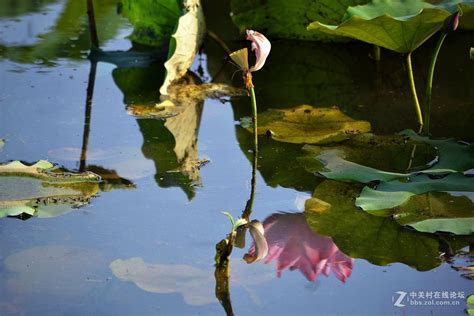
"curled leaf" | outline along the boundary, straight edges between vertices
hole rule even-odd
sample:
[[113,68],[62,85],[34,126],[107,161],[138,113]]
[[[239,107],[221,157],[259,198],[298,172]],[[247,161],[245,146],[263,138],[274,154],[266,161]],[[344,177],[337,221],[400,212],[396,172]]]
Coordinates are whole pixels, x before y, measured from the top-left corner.
[[185,0],[184,5],[186,9],[186,13],[179,18],[177,28],[171,39],[169,59],[165,64],[165,66],[167,73],[163,84],[160,88],[160,93],[163,95],[168,95],[168,89],[171,84],[185,75],[194,60],[196,54],[201,46],[205,32],[205,27],[204,16],[200,0]]

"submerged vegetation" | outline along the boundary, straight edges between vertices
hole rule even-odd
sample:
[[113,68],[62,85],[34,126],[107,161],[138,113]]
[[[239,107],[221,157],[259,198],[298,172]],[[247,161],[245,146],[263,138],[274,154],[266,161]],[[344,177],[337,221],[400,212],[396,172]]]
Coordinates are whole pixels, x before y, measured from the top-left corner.
[[[30,305],[14,295],[28,291],[30,278],[40,288],[50,286],[55,264],[78,271],[77,253],[96,260],[82,263],[87,269],[97,270],[101,277],[76,275],[74,282],[98,283],[94,290],[107,292],[104,306],[133,304],[116,301],[124,289],[119,280],[133,283],[140,289],[163,296],[164,302],[177,292],[186,306],[201,308],[219,301],[227,315],[234,315],[232,286],[237,282],[254,303],[237,307],[247,312],[265,313],[252,287],[272,280],[257,262],[276,263],[276,276],[286,283],[284,270],[299,270],[309,283],[332,275],[357,295],[358,287],[350,288],[351,278],[360,266],[367,275],[378,269],[413,276],[419,271],[436,271],[460,293],[471,286],[472,250],[474,231],[474,136],[472,126],[474,111],[474,66],[473,59],[474,2],[470,0],[442,1],[402,0],[299,0],[295,1],[133,0],[19,1],[16,6],[0,3],[0,35],[0,67],[32,66],[39,78],[56,69],[72,71],[69,79],[82,75],[84,87],[69,83],[80,96],[63,114],[48,98],[61,102],[68,90],[26,96],[18,111],[6,110],[5,127],[0,128],[0,217],[7,230],[21,232],[23,222],[5,218],[27,219],[32,238],[40,242],[44,225],[52,230],[70,217],[103,207],[106,216],[94,211],[94,219],[74,217],[80,227],[84,224],[92,239],[78,242],[112,249],[105,257],[93,250],[55,245],[14,248],[12,239],[5,239],[9,256],[0,254],[8,274],[8,294],[14,307]],[[26,20],[40,12],[57,15],[44,30],[21,43],[10,19]],[[70,140],[69,121],[80,121],[79,145]],[[419,291],[421,277],[411,285],[397,283],[397,290]],[[41,104],[53,108],[46,114],[33,106],[40,95],[48,99]],[[332,299],[332,307],[349,314],[352,308]],[[446,264],[463,273],[449,274],[435,269]],[[16,128],[25,113],[31,132]],[[1,88],[0,105],[6,107],[10,92]],[[138,142],[124,126],[129,123],[139,133]],[[220,111],[224,108],[234,113],[228,123]],[[15,68],[7,73],[22,76],[28,69]],[[204,309],[182,309],[180,313],[210,312]],[[41,138],[45,129],[60,140]],[[28,271],[29,262],[36,262],[39,273]],[[427,86],[424,94],[418,94],[415,83]],[[81,235],[73,229],[63,234],[67,237]],[[66,274],[57,283],[67,289]],[[78,103],[84,118],[76,120]],[[101,222],[94,233],[88,225]],[[288,304],[295,308],[300,297]],[[356,282],[372,282],[368,276]],[[113,277],[114,286],[104,286]],[[230,232],[224,216],[231,220]],[[253,241],[246,244],[247,232]],[[331,290],[339,297],[338,286]],[[0,307],[11,304],[0,300]],[[149,251],[159,247],[163,253]],[[416,116],[410,113],[413,102]]]

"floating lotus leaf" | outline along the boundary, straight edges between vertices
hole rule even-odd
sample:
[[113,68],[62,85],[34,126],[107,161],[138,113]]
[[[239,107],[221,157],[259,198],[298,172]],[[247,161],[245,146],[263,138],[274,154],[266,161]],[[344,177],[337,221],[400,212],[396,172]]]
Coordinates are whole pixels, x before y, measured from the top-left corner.
[[317,21],[312,23],[308,26],[308,30],[320,31],[329,35],[349,37],[386,48],[401,53],[407,53],[411,52],[421,45],[442,27],[445,19],[452,13],[442,8],[437,7],[419,0],[379,0],[365,5],[352,7],[348,8],[341,24],[337,25],[329,25],[321,23]]
[[42,160],[33,165],[28,166],[18,161],[16,161],[0,166],[0,217],[11,216],[19,216],[23,214],[40,217],[52,217],[60,215],[70,211],[74,208],[88,203],[90,199],[99,191],[99,185],[100,177],[90,172],[80,173],[75,173],[65,172],[56,168],[49,162]]
[[[318,172],[328,178],[333,179],[353,181],[365,183],[373,181],[390,181],[396,179],[408,179],[420,173],[434,175],[445,175],[449,173],[464,173],[469,174],[474,167],[474,145],[450,139],[431,139],[417,134],[410,130],[402,132],[400,136],[375,136],[370,134],[360,135],[352,139],[346,146],[321,147],[308,145],[304,147],[309,156],[315,157],[320,163],[321,167],[311,167],[313,172]],[[399,169],[395,172],[384,171],[388,166],[387,162],[394,158],[399,161],[404,160],[407,166],[405,170]],[[407,160],[400,157],[407,156],[407,148],[411,151]],[[374,167],[365,166],[371,163]],[[408,169],[417,171],[406,172]],[[384,155],[392,156],[392,158],[382,156]],[[357,163],[352,161],[356,159]]]
[[168,88],[174,81],[179,79],[185,75],[192,64],[197,53],[202,43],[205,33],[205,25],[204,16],[200,0],[185,0],[184,5],[187,12],[179,18],[176,30],[170,39],[169,58],[165,64],[166,72],[166,76],[164,82],[160,88],[160,93],[163,95],[168,95]]
[[436,148],[438,152],[438,159],[435,165],[424,172],[428,173],[457,172],[464,172],[470,169],[474,168],[474,144],[470,144],[458,141],[452,138],[442,139],[432,139],[428,137],[418,135],[413,130],[406,130],[400,134],[406,136],[412,140],[428,144]]
[[[383,142],[387,137],[374,136],[369,134],[355,137],[349,141],[348,145],[327,147],[305,145],[304,149],[310,154],[300,159],[310,171],[319,173],[329,179],[352,181],[361,183],[378,182],[376,188],[364,187],[355,204],[370,213],[383,216],[390,215],[396,215],[401,225],[409,225],[424,232],[446,231],[457,234],[467,234],[471,232],[473,213],[474,208],[463,204],[457,208],[453,201],[467,201],[461,198],[453,199],[436,199],[432,197],[440,193],[435,193],[429,196],[428,208],[419,206],[420,201],[426,201],[419,195],[431,192],[445,192],[452,191],[469,193],[474,191],[474,177],[469,176],[474,165],[474,147],[470,144],[459,142],[453,139],[431,139],[420,136],[411,131],[404,131],[402,135],[387,138],[392,140],[399,139],[398,143]],[[400,172],[383,171],[383,163],[390,163],[390,158],[384,158],[383,151],[390,146],[401,149],[398,153],[392,150],[386,152],[398,159],[403,160],[403,154],[409,158],[408,168],[422,169],[417,171],[395,170]],[[414,208],[423,215],[411,220],[409,214],[413,213]],[[444,213],[430,211],[430,205],[436,206],[440,209],[444,209]],[[308,156],[315,156],[319,163],[312,163]],[[346,160],[347,156],[360,162],[365,165]],[[366,166],[373,164],[375,159],[377,168]],[[366,146],[353,146],[358,142]],[[412,211],[406,211],[405,207],[409,207]],[[412,148],[411,153],[406,148]],[[415,158],[419,155],[421,159]]]
[[471,197],[463,195],[461,192],[433,192],[429,193],[411,196],[408,201],[392,209],[368,211],[369,213],[378,214],[389,214],[393,216],[399,224],[410,226],[419,231],[433,233],[438,231],[464,235],[474,233],[474,203]]
[[441,263],[439,255],[439,242],[435,236],[405,229],[390,218],[374,216],[361,211],[355,206],[353,201],[359,192],[360,186],[352,184],[338,182],[330,180],[326,180],[317,187],[312,198],[306,201],[305,210],[306,219],[309,225],[316,233],[330,236],[342,252],[352,257],[365,259],[376,265],[386,265],[397,262],[403,263],[421,271],[433,269]]
[[32,165],[26,165],[19,161],[14,161],[6,164],[0,165],[0,176],[18,176],[22,177],[25,176],[38,178],[45,182],[53,184],[56,183],[75,183],[88,182],[97,183],[100,181],[100,177],[90,172],[80,173],[75,173],[65,172],[58,168],[57,168],[51,163],[45,160],[41,160]]
[[258,135],[271,134],[272,138],[278,141],[293,143],[300,143],[323,144],[341,141],[347,139],[352,135],[370,131],[370,123],[365,121],[360,121],[354,120],[343,113],[337,108],[317,108],[307,105],[303,105],[286,109],[271,109],[263,113],[259,114],[258,129]]
[[376,190],[366,187],[362,191],[361,195],[356,199],[356,205],[367,211],[382,210],[395,207],[404,203],[412,196],[429,192],[453,191],[466,192],[470,192],[474,191],[474,177],[468,177],[457,173],[453,173],[441,178],[434,179],[427,175],[419,175],[411,178],[409,182],[400,181],[396,180],[387,182],[383,182],[378,185]]
[[327,0],[295,0],[291,1],[281,0],[231,0],[232,19],[242,33],[247,29],[254,29],[262,31],[273,37],[290,39],[311,40],[341,40],[322,33],[311,33],[306,30],[306,26],[311,22],[316,20],[324,23],[335,24],[340,22],[348,6],[367,3],[369,0],[341,0],[337,1]]
[[[474,208],[471,200],[465,197],[451,196],[445,191],[454,191],[458,194],[471,194],[474,190],[474,178],[454,173],[440,179],[431,179],[425,175],[419,176],[407,183],[392,181],[380,184],[376,190],[366,187],[362,191],[361,195],[356,200],[356,205],[370,213],[378,215],[394,215],[398,222],[403,225],[409,225],[420,231],[427,232],[443,231],[458,234],[469,234],[474,232]],[[429,194],[423,193],[434,192]]]
[[[353,137],[344,143],[332,146],[326,146],[304,145],[303,150],[306,154],[298,158],[301,164],[310,172],[317,172],[322,174],[329,178],[344,180],[352,180],[362,182],[368,182],[376,180],[399,178],[405,178],[407,171],[426,169],[431,166],[437,157],[437,150],[430,145],[398,135],[388,136],[381,136],[368,133],[364,133]],[[318,157],[317,161],[314,157]]]
[[474,315],[474,294],[470,294],[466,299],[466,302],[469,308],[468,310],[467,308],[468,315]]

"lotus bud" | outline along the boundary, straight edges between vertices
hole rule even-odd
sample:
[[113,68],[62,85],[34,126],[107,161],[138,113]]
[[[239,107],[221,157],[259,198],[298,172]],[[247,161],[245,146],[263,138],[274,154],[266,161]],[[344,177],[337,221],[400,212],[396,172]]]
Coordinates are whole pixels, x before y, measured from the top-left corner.
[[458,11],[453,14],[445,19],[444,24],[444,30],[447,34],[456,30],[459,24],[459,18],[460,14],[459,11]]

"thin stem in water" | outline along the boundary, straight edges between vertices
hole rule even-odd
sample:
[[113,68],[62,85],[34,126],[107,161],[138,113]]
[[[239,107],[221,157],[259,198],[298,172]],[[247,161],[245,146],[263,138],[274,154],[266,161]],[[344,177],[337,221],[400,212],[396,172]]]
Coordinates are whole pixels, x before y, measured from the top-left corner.
[[426,92],[425,90],[426,98],[424,120],[425,124],[423,130],[425,134],[428,134],[430,129],[431,104],[432,94],[432,86],[435,68],[440,49],[446,37],[447,33],[443,32],[440,37],[437,43],[432,56],[431,61],[429,68],[426,86]]
[[257,154],[258,152],[258,135],[257,131],[258,127],[257,112],[257,107],[256,98],[253,85],[249,88],[249,90],[251,99],[252,109],[252,120],[253,124],[254,140],[254,153]]
[[409,79],[412,94],[418,120],[419,124],[419,131],[421,131],[423,127],[423,119],[420,105],[418,100],[413,73],[411,58],[411,53],[407,53],[407,63]]
[[90,34],[92,47],[97,48],[99,48],[99,43],[96,26],[94,9],[93,0],[87,0],[87,10]]
[[83,132],[83,136],[81,153],[79,171],[85,171],[87,164],[87,156],[89,137],[90,131],[90,127],[92,108],[92,103],[94,90],[96,73],[97,65],[97,61],[91,61],[91,66],[89,76],[87,89],[87,93],[85,107],[84,123]]

